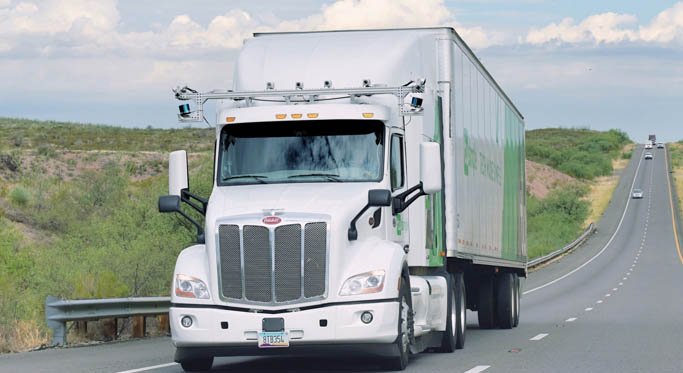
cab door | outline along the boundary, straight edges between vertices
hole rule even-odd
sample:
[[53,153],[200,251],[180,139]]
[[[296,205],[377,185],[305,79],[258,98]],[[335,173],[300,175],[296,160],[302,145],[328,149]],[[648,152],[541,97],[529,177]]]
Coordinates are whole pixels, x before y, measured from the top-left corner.
[[[390,150],[389,164],[390,174],[390,180],[392,196],[396,196],[407,190],[406,156],[404,134],[403,130],[394,128],[391,133],[389,142]],[[403,212],[393,215],[392,207],[386,208],[388,221],[388,235],[390,240],[399,244],[407,251],[409,242],[409,209],[405,209]]]

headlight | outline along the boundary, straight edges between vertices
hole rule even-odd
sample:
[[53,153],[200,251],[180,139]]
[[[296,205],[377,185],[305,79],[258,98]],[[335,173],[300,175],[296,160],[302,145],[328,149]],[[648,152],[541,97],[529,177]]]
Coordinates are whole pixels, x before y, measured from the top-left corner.
[[382,291],[385,275],[385,270],[376,270],[374,271],[368,272],[356,275],[349,278],[345,281],[340,291],[340,296],[374,293]]
[[179,274],[176,276],[175,289],[175,293],[177,296],[201,299],[209,299],[210,295],[206,284],[202,281],[194,277]]

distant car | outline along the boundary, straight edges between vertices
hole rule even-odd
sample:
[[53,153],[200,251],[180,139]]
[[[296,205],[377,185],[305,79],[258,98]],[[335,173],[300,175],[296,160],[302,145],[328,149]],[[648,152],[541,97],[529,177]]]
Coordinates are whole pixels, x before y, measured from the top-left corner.
[[643,193],[641,189],[633,189],[632,194],[632,198],[635,199],[639,199],[643,198]]
[[657,148],[659,149],[663,149],[664,148],[664,144],[660,142],[660,143],[657,144]]
[[650,143],[646,143],[645,145],[645,149],[652,149],[652,144]]
[[647,159],[652,159],[653,157],[652,153],[648,152],[646,154],[645,152],[644,158]]

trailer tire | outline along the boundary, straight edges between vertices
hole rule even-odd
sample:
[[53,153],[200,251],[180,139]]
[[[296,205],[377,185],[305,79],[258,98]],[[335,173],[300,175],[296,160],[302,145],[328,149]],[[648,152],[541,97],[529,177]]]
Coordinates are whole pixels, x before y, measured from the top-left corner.
[[451,274],[447,274],[446,278],[447,282],[447,295],[446,328],[443,333],[441,345],[438,350],[439,352],[450,353],[455,351],[457,340],[457,322],[458,312],[456,290],[454,276]]
[[520,303],[521,293],[519,276],[517,274],[513,274],[514,281],[515,303],[515,307],[513,327],[517,327],[519,325],[520,311]]
[[481,329],[490,329],[495,327],[495,313],[494,290],[494,280],[493,275],[482,275],[479,282],[479,286],[477,290],[478,321]]
[[515,314],[514,316],[516,303],[515,299],[514,282],[513,274],[509,273],[501,273],[496,279],[497,290],[496,293],[496,317],[499,327],[505,329],[511,329],[514,324]]
[[214,357],[206,357],[202,358],[199,358],[180,362],[182,369],[187,372],[199,372],[206,371],[210,370],[213,364]]
[[456,300],[456,311],[457,315],[456,330],[456,343],[455,345],[456,349],[463,349],[465,344],[466,328],[466,306],[467,302],[466,297],[466,288],[463,273],[456,273],[454,276],[454,285]]
[[401,279],[401,287],[399,291],[399,295],[398,326],[398,334],[394,343],[395,349],[395,355],[386,360],[385,366],[388,370],[395,371],[402,371],[406,369],[410,355],[410,341],[413,321],[412,314],[411,290],[409,280],[404,274]]

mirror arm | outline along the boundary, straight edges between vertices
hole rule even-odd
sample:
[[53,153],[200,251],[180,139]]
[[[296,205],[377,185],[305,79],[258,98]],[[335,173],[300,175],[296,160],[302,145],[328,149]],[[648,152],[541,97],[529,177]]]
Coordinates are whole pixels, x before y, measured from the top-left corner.
[[348,240],[351,241],[357,240],[358,234],[356,227],[356,223],[360,216],[364,213],[371,207],[369,203],[351,220],[349,229],[348,230]]
[[[393,206],[393,215],[403,212],[407,208],[418,198],[427,194],[424,191],[422,181],[414,186],[394,197]],[[406,201],[406,198],[412,194],[417,191],[419,192]]]
[[182,216],[193,224],[197,229],[197,243],[201,244],[205,244],[205,237],[203,229],[200,225],[199,223],[198,223],[183,211],[181,210],[183,209],[178,209],[177,212],[182,215]]
[[[194,209],[205,217],[208,203],[208,200],[192,193],[186,188],[181,190],[181,200],[190,206]],[[197,200],[202,205],[200,206],[190,200],[192,199]]]

